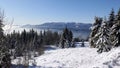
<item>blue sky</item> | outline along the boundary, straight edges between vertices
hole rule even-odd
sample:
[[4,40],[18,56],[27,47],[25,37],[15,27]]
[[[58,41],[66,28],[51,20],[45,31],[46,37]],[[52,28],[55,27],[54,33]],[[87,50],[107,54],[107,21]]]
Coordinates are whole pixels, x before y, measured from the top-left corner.
[[116,11],[120,8],[120,0],[0,0],[0,8],[4,10],[5,12],[6,17],[9,22],[14,18],[14,24],[22,25],[27,24],[39,24],[47,22],[78,22],[89,23],[93,23],[94,21],[94,17],[96,16],[105,17],[103,16],[108,16],[112,8],[114,8],[115,12]]

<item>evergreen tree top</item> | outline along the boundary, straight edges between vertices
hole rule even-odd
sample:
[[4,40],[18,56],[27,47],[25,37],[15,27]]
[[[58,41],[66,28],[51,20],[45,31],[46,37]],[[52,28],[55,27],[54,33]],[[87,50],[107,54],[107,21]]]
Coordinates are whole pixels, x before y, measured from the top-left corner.
[[115,16],[114,13],[114,9],[112,9],[109,17],[109,21],[114,21]]
[[120,9],[119,7],[118,14],[119,16],[120,14]]
[[102,21],[102,18],[98,17],[95,17],[95,23],[92,25],[100,25]]
[[117,20],[120,20],[120,8],[117,15]]
[[112,8],[110,15],[113,15],[114,13],[114,9]]

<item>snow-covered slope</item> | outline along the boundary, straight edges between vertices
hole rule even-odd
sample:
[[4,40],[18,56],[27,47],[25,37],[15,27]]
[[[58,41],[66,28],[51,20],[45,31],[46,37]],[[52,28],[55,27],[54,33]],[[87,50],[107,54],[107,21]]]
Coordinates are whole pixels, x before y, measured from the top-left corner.
[[[98,50],[95,48],[91,48],[87,47],[89,46],[87,42],[84,43],[87,44],[86,47],[69,48],[62,49],[56,48],[54,47],[53,51],[52,49],[50,49],[45,51],[45,54],[42,55],[38,57],[34,58],[37,66],[41,67],[42,68],[120,68],[120,47],[116,48],[114,48],[110,51],[108,52],[104,52],[100,54],[99,55],[96,51]],[[16,60],[13,60],[12,63],[15,64],[17,63]],[[78,43],[77,46],[79,46]],[[32,65],[32,63],[29,64]]]
[[100,54],[99,55],[96,51],[96,49],[92,48],[84,47],[82,48],[72,48],[60,49],[48,51],[46,51],[44,55],[41,56],[36,58],[37,66],[39,66],[47,68],[49,67],[54,68],[54,67],[58,68],[62,67],[63,68],[67,68],[65,67],[70,68],[120,68],[120,48],[115,48],[110,51],[111,52],[107,52]]

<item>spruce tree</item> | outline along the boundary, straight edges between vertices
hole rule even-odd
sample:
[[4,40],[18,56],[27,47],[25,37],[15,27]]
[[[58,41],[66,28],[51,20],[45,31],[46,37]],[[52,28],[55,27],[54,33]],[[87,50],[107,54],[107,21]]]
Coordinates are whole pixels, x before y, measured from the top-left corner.
[[62,33],[60,41],[60,46],[61,48],[65,48],[65,39],[63,35]]
[[99,38],[98,39],[96,43],[95,42],[97,49],[98,47],[98,51],[96,51],[100,53],[104,52],[108,52],[111,48],[111,41],[108,39],[110,38],[109,35],[110,37],[109,31],[110,31],[108,27],[107,26],[107,21],[105,20],[102,24],[99,30],[98,34],[97,34],[94,36]]
[[68,47],[72,47],[72,45],[73,35],[71,30],[69,30],[66,26],[64,30],[63,29],[63,34],[61,36],[61,47],[63,48]]
[[110,14],[108,22],[108,26],[111,28],[113,26],[115,18],[114,9],[112,9]]
[[71,30],[69,30],[68,39],[69,43],[69,47],[73,47],[72,46],[73,34]]
[[11,61],[10,57],[9,48],[8,49],[6,42],[7,44],[6,39],[4,35],[2,27],[3,27],[4,14],[5,13],[0,11],[0,67],[3,68],[10,68]]
[[98,39],[99,38],[94,36],[97,34],[102,22],[102,18],[96,17],[95,16],[95,21],[91,28],[91,31],[89,39],[90,47],[91,47],[95,48],[96,46],[96,44],[95,44]]
[[111,34],[110,32],[111,36],[113,47],[118,46],[120,45],[120,8],[118,12],[118,13],[115,18],[114,24],[111,29]]

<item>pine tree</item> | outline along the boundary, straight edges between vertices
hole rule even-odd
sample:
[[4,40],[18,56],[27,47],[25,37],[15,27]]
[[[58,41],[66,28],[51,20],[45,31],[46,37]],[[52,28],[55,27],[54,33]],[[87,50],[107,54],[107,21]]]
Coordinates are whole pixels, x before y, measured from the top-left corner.
[[53,40],[54,44],[58,47],[59,41],[60,41],[60,37],[58,33],[59,32],[54,32],[53,35]]
[[96,44],[96,40],[98,40],[98,37],[95,37],[96,33],[97,34],[102,22],[102,18],[96,17],[95,18],[95,23],[92,25],[91,30],[90,36],[89,39],[90,47],[94,47],[95,49],[96,45],[95,42]]
[[3,24],[4,14],[5,13],[0,11],[0,40],[3,36],[3,28],[2,30]]
[[72,45],[73,35],[71,30],[68,30],[67,26],[63,31],[63,34],[61,36],[61,47],[63,48],[68,47],[72,47]]
[[68,35],[69,47],[73,47],[72,46],[73,34],[71,30],[70,29]]
[[67,25],[63,31],[63,37],[66,39],[68,39],[68,35],[69,31],[67,27]]
[[111,34],[110,32],[111,36],[113,47],[118,46],[120,45],[120,8],[118,12],[118,13],[115,18],[114,24],[111,29]]
[[114,9],[112,9],[110,14],[108,22],[108,26],[111,28],[113,26],[115,18]]
[[10,68],[11,61],[10,56],[9,50],[6,43],[7,43],[6,40],[5,36],[4,36],[2,27],[3,27],[4,14],[5,13],[0,11],[0,67],[3,68]]
[[102,24],[99,30],[98,35],[97,33],[95,37],[98,37],[98,39],[96,43],[95,42],[97,49],[98,47],[98,51],[96,51],[100,53],[104,52],[108,52],[111,48],[111,43],[109,39],[110,38],[109,35],[110,37],[109,31],[110,31],[108,27],[107,26],[107,21],[105,20]]
[[65,48],[65,40],[63,34],[61,36],[60,42],[60,46],[61,48]]

